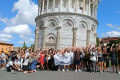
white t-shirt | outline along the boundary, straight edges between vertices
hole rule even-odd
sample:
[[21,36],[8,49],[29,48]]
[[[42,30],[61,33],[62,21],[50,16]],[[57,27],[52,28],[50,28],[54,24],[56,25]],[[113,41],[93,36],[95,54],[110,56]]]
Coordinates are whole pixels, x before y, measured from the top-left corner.
[[2,53],[1,56],[1,58],[4,57],[2,60],[5,60],[6,56],[5,53]]
[[90,60],[96,61],[97,59],[97,53],[96,52],[92,52],[91,50],[90,55]]
[[18,61],[19,62],[15,61],[15,64],[20,65],[20,62]]
[[13,65],[12,61],[8,62],[9,63],[5,66],[8,67],[10,66]]

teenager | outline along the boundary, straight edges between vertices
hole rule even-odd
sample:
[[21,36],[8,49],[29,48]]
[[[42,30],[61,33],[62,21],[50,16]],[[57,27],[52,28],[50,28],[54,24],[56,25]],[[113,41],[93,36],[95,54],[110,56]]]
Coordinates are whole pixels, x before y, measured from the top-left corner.
[[45,51],[42,51],[41,55],[40,56],[39,62],[41,66],[41,69],[45,70],[44,69],[44,63]]
[[117,52],[116,52],[114,44],[112,44],[111,49],[110,55],[111,57],[111,63],[113,72],[111,73],[114,73],[114,64],[116,67],[116,74],[117,72]]
[[17,68],[20,68],[20,63],[18,57],[15,61],[15,63],[14,63]]
[[0,58],[1,64],[1,69],[5,69],[5,62],[6,56],[4,52],[2,50],[1,52],[1,60]]

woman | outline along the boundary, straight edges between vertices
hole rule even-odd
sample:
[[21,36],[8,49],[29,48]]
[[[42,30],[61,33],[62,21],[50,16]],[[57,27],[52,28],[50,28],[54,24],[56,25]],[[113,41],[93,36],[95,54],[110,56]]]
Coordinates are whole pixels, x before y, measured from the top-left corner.
[[97,51],[98,55],[98,59],[99,65],[100,73],[103,73],[103,63],[104,59],[103,61],[103,56],[101,47],[98,47],[98,53]]
[[107,52],[106,47],[104,47],[103,52],[104,64],[104,72],[108,72],[109,62],[108,56]]
[[45,70],[44,69],[44,60],[45,54],[44,53],[46,52],[42,51],[42,54],[40,56],[39,62],[41,66],[41,69]]
[[[90,71],[90,55],[89,48],[87,46],[85,53],[85,61],[87,69],[87,71]],[[87,65],[87,63],[88,63],[88,64]]]

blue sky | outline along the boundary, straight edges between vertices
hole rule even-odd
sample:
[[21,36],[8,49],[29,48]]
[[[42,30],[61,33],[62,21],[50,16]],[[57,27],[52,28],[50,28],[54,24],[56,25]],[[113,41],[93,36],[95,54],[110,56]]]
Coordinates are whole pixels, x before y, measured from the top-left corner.
[[[37,7],[38,3],[37,0],[0,0],[0,41],[2,41],[15,44],[14,46],[17,47],[22,47],[24,41],[25,43],[26,41],[27,46],[29,46],[34,43],[35,35],[34,36],[35,26],[35,22],[34,20],[37,15],[38,5]],[[99,24],[97,30],[98,36],[99,38],[106,37],[120,37],[120,4],[120,0],[101,0],[98,7],[98,15],[97,19],[99,22]]]

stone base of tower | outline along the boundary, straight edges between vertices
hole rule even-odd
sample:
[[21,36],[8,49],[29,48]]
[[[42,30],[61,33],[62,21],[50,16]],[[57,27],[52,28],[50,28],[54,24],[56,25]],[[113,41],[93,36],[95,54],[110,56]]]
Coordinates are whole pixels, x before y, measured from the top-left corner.
[[[38,16],[35,20],[37,25],[38,30],[39,28],[39,34],[38,34],[39,36],[34,40],[38,43],[35,43],[36,48],[43,47],[48,48],[46,47],[58,49],[63,48],[70,46],[74,46],[73,47],[77,46],[81,46],[85,47],[90,44],[95,44],[96,42],[97,33],[96,33],[98,22],[97,20],[89,16],[81,14],[73,13],[64,12],[61,12],[57,13],[49,13]],[[36,34],[37,36],[37,33]]]

